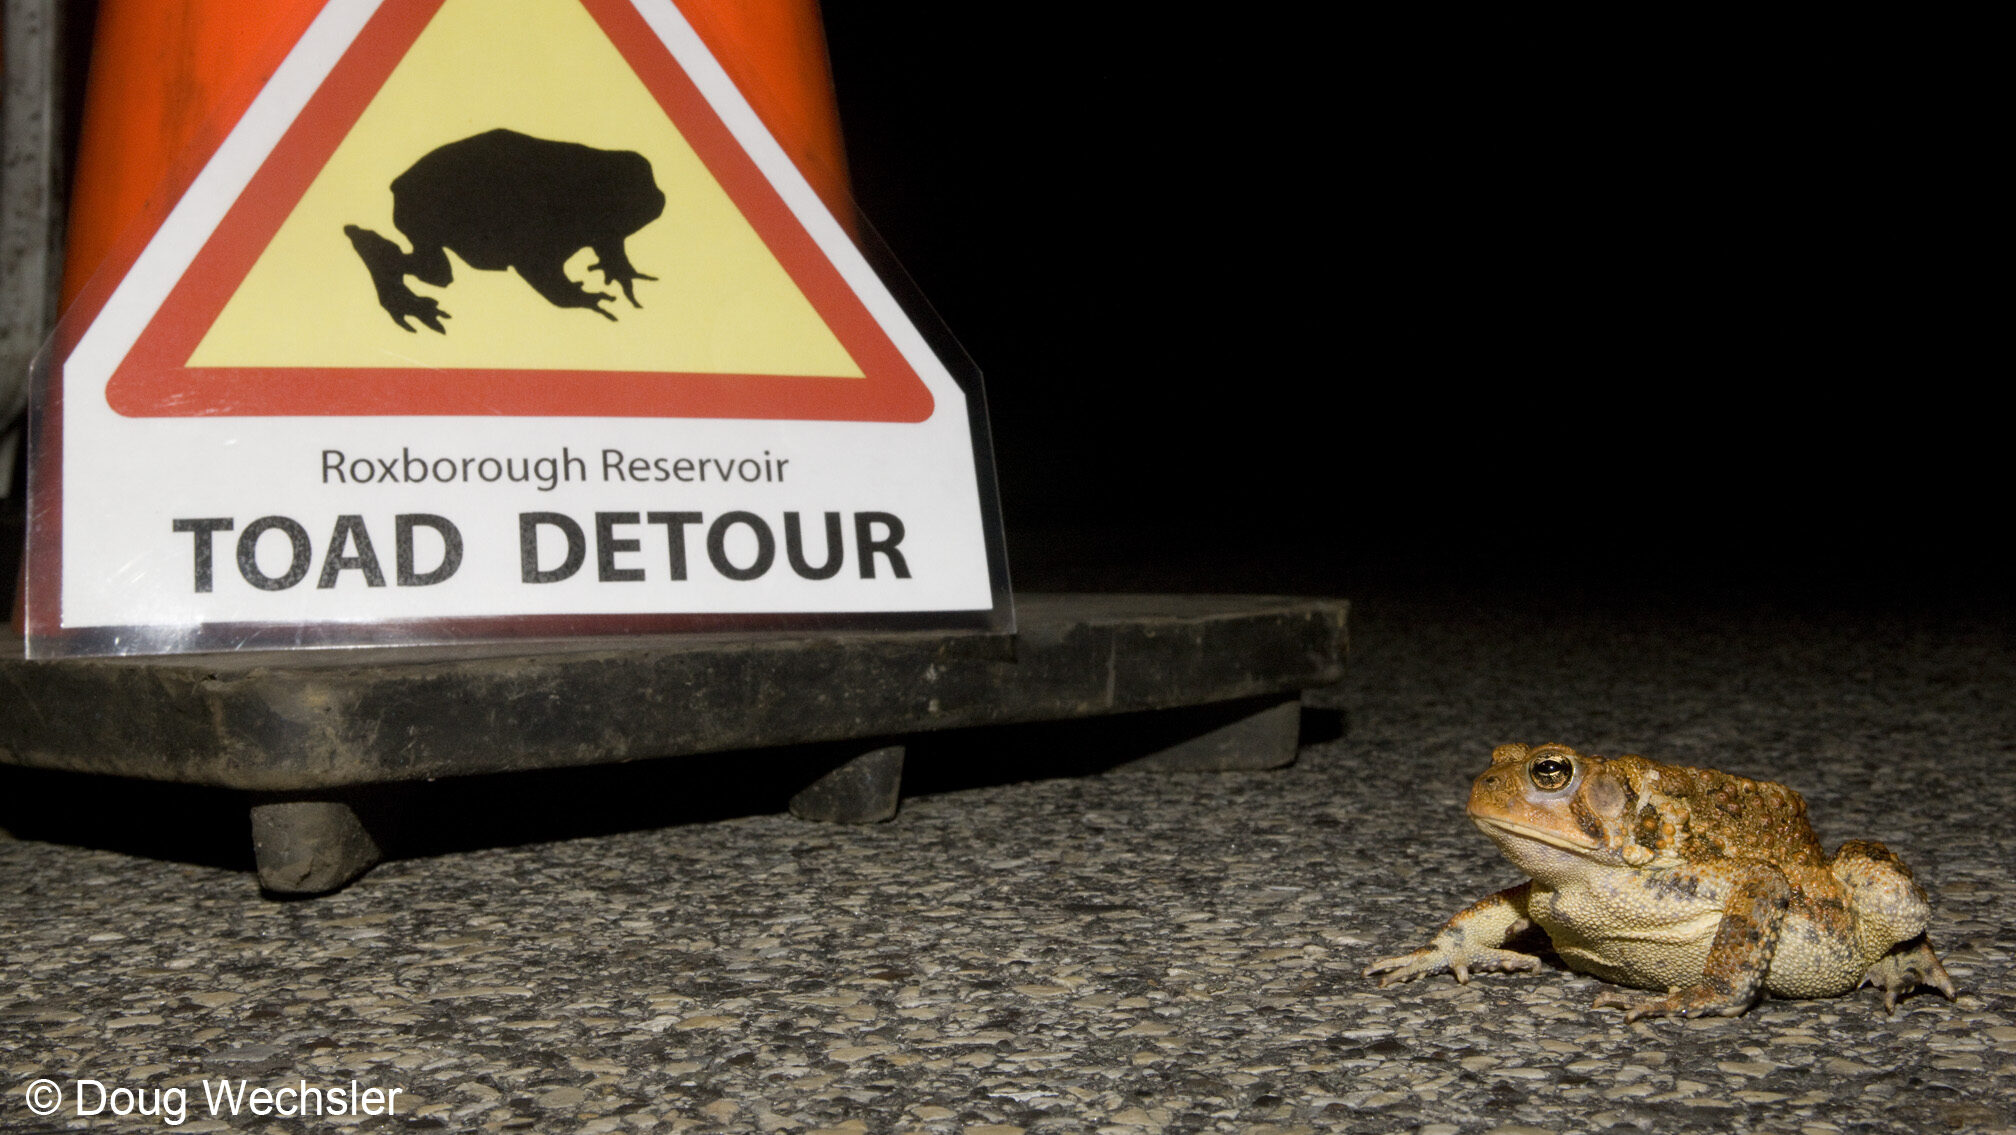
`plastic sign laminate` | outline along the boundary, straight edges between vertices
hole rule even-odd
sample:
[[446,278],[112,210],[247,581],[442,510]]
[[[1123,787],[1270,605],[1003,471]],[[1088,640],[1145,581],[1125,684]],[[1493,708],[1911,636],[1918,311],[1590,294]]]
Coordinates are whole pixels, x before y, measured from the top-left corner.
[[30,655],[139,653],[643,631],[891,627],[1008,629],[1010,616],[979,379],[919,304],[903,301],[823,204],[669,0],[331,0],[160,225],[58,328],[38,386],[28,609]]

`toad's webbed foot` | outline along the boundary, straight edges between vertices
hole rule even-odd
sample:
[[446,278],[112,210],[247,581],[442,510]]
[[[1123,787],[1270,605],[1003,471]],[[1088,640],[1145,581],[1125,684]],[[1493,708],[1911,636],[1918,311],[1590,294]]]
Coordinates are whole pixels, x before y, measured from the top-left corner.
[[380,293],[380,302],[398,325],[409,333],[416,330],[405,321],[410,317],[417,320],[437,333],[446,334],[441,321],[450,318],[450,314],[441,308],[435,299],[417,294],[402,285],[395,294]]
[[1473,971],[1528,972],[1540,970],[1542,963],[1536,955],[1502,948],[1533,927],[1526,913],[1530,883],[1523,883],[1488,896],[1452,917],[1432,939],[1427,947],[1402,956],[1380,960],[1364,971],[1365,976],[1379,976],[1381,986],[1448,971],[1461,983],[1467,983]]
[[1446,932],[1436,936],[1429,946],[1401,956],[1379,960],[1364,971],[1364,977],[1378,977],[1381,986],[1409,981],[1442,972],[1450,972],[1459,983],[1467,984],[1473,972],[1537,972],[1543,964],[1537,956],[1500,948],[1466,945],[1460,937]]
[[410,269],[411,258],[394,242],[374,232],[355,225],[349,225],[343,230],[369,271],[380,305],[403,330],[412,332],[416,329],[407,322],[408,318],[416,319],[437,333],[446,334],[441,320],[451,317],[434,298],[418,295],[405,284],[403,277]]
[[1660,995],[1606,991],[1598,995],[1591,1008],[1616,1008],[1624,1010],[1627,1024],[1645,1017],[1660,1016],[1697,1017],[1704,1016],[1737,1016],[1747,1011],[1756,999],[1754,993],[1748,995],[1716,988],[1706,982]]
[[642,309],[635,296],[633,284],[636,280],[657,281],[656,277],[639,272],[629,262],[626,251],[620,243],[613,246],[594,246],[598,261],[590,266],[590,270],[601,273],[607,282],[619,286],[633,307]]
[[1897,1002],[1922,985],[1938,990],[1950,1001],[1957,996],[1956,987],[1933,951],[1924,933],[1909,941],[1895,946],[1866,972],[1861,985],[1879,987],[1883,991],[1885,1012],[1894,1012]]
[[523,264],[513,264],[519,275],[543,298],[556,307],[589,309],[614,322],[617,317],[600,305],[616,300],[616,295],[591,290],[566,276],[563,261],[553,261],[530,267]]

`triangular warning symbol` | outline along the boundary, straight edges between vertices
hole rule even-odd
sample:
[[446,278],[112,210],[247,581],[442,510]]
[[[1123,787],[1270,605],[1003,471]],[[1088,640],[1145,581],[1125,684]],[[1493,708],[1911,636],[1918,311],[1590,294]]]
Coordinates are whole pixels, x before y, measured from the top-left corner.
[[212,164],[238,165],[244,186],[206,234],[189,220],[174,238],[196,248],[106,385],[107,402],[127,416],[482,415],[811,419],[916,422],[931,416],[934,400],[909,356],[922,341],[787,161],[750,153],[769,139],[713,71],[695,79],[704,50],[665,0],[339,0],[298,47],[288,66],[326,72],[288,121],[245,124]]

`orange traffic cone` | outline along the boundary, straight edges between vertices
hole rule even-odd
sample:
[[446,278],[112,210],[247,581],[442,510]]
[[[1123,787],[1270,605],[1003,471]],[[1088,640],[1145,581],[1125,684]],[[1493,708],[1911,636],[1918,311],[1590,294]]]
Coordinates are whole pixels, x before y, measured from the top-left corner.
[[228,0],[104,0],[98,13],[71,197],[62,302],[67,310],[121,235],[144,219],[152,232],[322,6],[323,0],[281,0],[249,5]]
[[818,0],[680,0],[678,6],[778,141],[841,224],[852,230],[853,211],[841,128]]
[[[127,232],[152,233],[325,3],[319,0],[103,0],[99,8],[70,211],[62,304],[67,309]],[[678,0],[678,6],[836,217],[852,227],[844,152],[817,0]]]

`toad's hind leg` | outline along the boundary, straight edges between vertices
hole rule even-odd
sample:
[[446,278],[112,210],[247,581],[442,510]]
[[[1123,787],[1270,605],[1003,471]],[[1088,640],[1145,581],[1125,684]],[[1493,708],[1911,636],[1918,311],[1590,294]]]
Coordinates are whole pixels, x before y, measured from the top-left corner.
[[1660,996],[1603,992],[1592,1007],[1625,1009],[1627,1022],[1647,1016],[1739,1016],[1764,993],[1764,983],[1793,896],[1790,881],[1776,866],[1746,863],[1731,872],[1734,876],[1700,981]]
[[1937,989],[1950,1000],[1955,996],[1955,986],[1932,949],[1925,933],[1930,914],[1930,902],[1906,865],[1880,842],[1857,840],[1842,844],[1829,867],[1848,893],[1848,903],[1854,915],[1856,937],[1865,955],[1879,958],[1862,977],[1861,984],[1882,988],[1886,1011],[1892,1011],[1899,1000],[1921,985]]
[[344,230],[370,274],[380,304],[401,328],[410,332],[415,330],[406,320],[416,319],[438,333],[446,333],[441,321],[449,316],[433,298],[418,295],[405,284],[403,277],[409,273],[430,284],[444,287],[452,278],[452,268],[444,250],[437,246],[429,253],[416,246],[416,252],[409,256],[394,242],[374,232],[355,225],[347,225]]
[[453,281],[453,268],[444,245],[438,243],[426,244],[416,238],[414,251],[407,259],[406,272],[423,282],[436,287],[446,287]]
[[1861,984],[1875,986],[1882,990],[1886,1012],[1893,1012],[1898,1001],[1921,985],[1936,989],[1950,1001],[1957,996],[1956,987],[1933,950],[1926,935],[1922,934],[1896,946],[1867,971]]
[[1915,880],[1909,868],[1880,842],[1853,839],[1841,845],[1828,867],[1847,893],[1847,901],[1857,920],[1857,933],[1871,955],[1879,954],[1894,944],[1909,941],[1923,933],[1930,919],[1930,901]]

